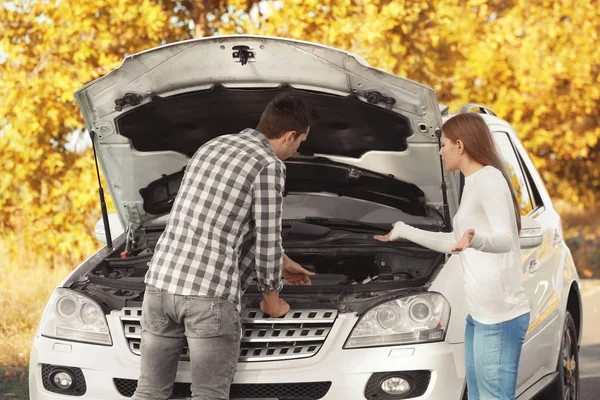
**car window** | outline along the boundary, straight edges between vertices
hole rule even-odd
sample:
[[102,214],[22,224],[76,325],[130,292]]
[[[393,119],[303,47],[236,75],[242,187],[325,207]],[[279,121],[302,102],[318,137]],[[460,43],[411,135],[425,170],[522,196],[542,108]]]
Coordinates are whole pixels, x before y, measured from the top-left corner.
[[494,132],[494,138],[499,151],[505,162],[505,167],[518,202],[520,207],[520,211],[521,215],[527,215],[537,207],[529,188],[529,183],[523,171],[520,161],[507,133],[503,132]]
[[528,185],[531,200],[533,209],[535,210],[540,207],[544,205],[539,191],[534,181],[528,168],[523,160],[522,156],[517,152],[518,157],[523,171],[525,174],[525,179]]

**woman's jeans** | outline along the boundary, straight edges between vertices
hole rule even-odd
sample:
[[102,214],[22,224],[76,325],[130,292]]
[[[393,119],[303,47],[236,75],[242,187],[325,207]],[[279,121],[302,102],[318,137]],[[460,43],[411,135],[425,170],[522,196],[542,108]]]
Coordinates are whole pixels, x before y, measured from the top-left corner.
[[190,353],[191,373],[192,380],[191,391],[194,400],[206,400],[229,399],[229,391],[236,369],[239,354],[241,335],[241,317],[234,304],[226,300],[208,297],[175,295],[148,285],[145,293],[142,307],[141,358],[141,372],[136,391],[132,399],[139,400],[150,400],[167,399],[171,395],[185,336]]
[[477,322],[469,315],[466,321],[465,348],[468,400],[514,400],[515,396],[519,361],[522,347],[529,324],[530,314],[527,313],[512,320],[496,324],[482,324]]

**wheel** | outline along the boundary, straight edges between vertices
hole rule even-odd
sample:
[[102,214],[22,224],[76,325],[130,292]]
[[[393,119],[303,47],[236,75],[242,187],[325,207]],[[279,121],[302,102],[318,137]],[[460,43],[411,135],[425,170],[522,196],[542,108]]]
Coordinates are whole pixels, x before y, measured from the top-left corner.
[[539,396],[539,400],[579,400],[579,364],[577,340],[575,324],[571,315],[567,310],[564,326],[557,368],[558,376],[551,386],[544,390],[544,392]]

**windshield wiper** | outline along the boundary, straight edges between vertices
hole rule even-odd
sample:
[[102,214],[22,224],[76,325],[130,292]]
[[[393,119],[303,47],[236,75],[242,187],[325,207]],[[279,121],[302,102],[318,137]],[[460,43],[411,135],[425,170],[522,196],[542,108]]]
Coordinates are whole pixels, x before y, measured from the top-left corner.
[[382,223],[382,224],[364,222],[360,221],[353,220],[332,218],[322,217],[306,217],[302,220],[309,224],[325,226],[329,227],[350,228],[364,228],[372,230],[389,232],[392,228],[391,224]]

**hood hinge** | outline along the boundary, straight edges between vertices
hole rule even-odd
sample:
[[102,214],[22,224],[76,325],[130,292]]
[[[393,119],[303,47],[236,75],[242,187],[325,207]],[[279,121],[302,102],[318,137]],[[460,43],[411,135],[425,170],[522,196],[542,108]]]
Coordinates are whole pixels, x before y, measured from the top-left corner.
[[138,94],[131,93],[127,93],[121,98],[119,98],[115,99],[115,110],[119,112],[123,110],[123,108],[129,105],[130,106],[136,106],[140,104],[144,97]]
[[139,212],[135,203],[125,203],[125,208],[128,215],[130,224],[131,224],[138,227],[142,225],[142,220],[140,216]]
[[121,258],[126,258],[135,254],[146,247],[146,235],[145,228],[143,227],[141,218],[139,212],[135,203],[126,203],[125,206],[129,219],[129,223],[126,229],[126,237],[125,250],[120,254]]
[[368,103],[376,105],[380,103],[384,103],[385,104],[387,109],[392,109],[393,105],[396,103],[396,99],[392,97],[388,97],[384,95],[377,91],[373,91],[369,92],[365,92],[364,95],[367,100]]

